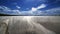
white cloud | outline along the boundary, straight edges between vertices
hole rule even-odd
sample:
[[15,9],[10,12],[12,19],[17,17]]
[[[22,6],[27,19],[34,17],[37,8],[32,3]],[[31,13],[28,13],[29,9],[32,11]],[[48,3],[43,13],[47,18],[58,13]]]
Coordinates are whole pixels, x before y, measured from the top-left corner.
[[14,14],[16,15],[21,13],[20,12],[19,10],[12,10],[9,8],[5,6],[0,6],[0,10],[1,8],[0,13],[7,14],[11,14],[9,13]]
[[19,9],[22,7],[19,6],[15,6]]
[[11,11],[16,13],[14,14],[20,14],[22,13],[18,10],[11,10]]
[[[0,9],[2,9],[2,10],[0,10],[0,13],[2,13],[2,14],[11,14],[11,15],[37,15],[34,13],[35,11],[38,11],[39,10],[33,7],[32,10],[28,10],[28,11],[20,11],[20,10],[16,10],[16,9],[15,10],[12,10],[9,8],[8,7],[5,7],[5,6],[3,7],[3,6],[0,6]],[[41,14],[41,12],[37,12],[37,14],[40,13]],[[34,12],[33,11],[34,11]]]
[[39,9],[45,8],[47,6],[44,4],[42,4],[36,8],[32,7],[31,10],[32,11],[37,11]]
[[30,11],[37,11],[37,8],[32,7],[32,10]]
[[41,5],[37,7],[37,9],[41,9],[46,7],[46,5],[45,4],[41,4]]
[[0,9],[9,10],[11,9],[9,8],[4,6],[0,6]]
[[[37,9],[45,8],[47,6],[44,6],[43,4],[41,5],[36,8],[32,7],[31,10],[26,11],[22,11],[15,9],[16,10],[12,10],[9,8],[4,6],[0,6],[0,13],[2,13],[14,15],[48,15],[55,14],[59,12],[60,14],[60,8],[55,8],[43,11]],[[42,6],[43,6],[43,7],[42,8]],[[1,9],[2,9],[2,10],[1,11]],[[49,14],[50,13],[52,14]]]

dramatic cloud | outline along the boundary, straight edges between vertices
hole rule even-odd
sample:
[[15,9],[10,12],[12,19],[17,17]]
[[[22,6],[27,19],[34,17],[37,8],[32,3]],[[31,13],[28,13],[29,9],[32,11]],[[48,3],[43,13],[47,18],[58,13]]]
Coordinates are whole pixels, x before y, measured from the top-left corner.
[[37,11],[37,8],[32,7],[32,10],[30,11]]
[[4,6],[0,6],[0,13],[5,14],[10,14],[15,15],[20,14],[20,11],[18,10],[12,10],[9,8]]
[[37,9],[41,9],[46,7],[46,5],[45,4],[41,4],[41,5],[37,7]]
[[36,8],[32,7],[31,11],[37,11],[39,9],[45,8],[47,6],[44,4],[42,4]]
[[[41,15],[60,15],[60,8],[54,8],[42,11],[37,9],[41,9],[46,7],[46,5],[42,4],[36,8],[32,7],[31,10],[25,11],[21,11],[18,9],[13,10],[9,8],[4,6],[0,6],[0,13],[4,14],[17,15],[24,15],[29,16],[32,15],[30,16],[34,15],[38,15],[36,16]],[[21,7],[16,6],[19,8]]]
[[51,15],[60,15],[60,7],[56,8],[54,8],[47,10],[46,9],[44,13],[43,11],[44,14]]

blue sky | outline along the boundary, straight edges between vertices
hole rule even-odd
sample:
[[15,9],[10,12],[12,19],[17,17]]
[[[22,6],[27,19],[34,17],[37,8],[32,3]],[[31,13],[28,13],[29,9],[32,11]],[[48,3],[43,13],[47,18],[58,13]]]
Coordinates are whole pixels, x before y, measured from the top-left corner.
[[[60,12],[58,11],[57,10],[60,9],[60,0],[0,0],[0,13],[2,13],[2,14],[10,14],[10,15],[41,15],[42,13],[44,13],[43,15],[45,15],[45,13],[48,13],[49,15],[59,14]],[[52,10],[56,9],[56,11],[54,12]],[[49,10],[48,12],[47,10]],[[46,12],[44,13],[44,12]],[[52,12],[53,12],[53,13]]]

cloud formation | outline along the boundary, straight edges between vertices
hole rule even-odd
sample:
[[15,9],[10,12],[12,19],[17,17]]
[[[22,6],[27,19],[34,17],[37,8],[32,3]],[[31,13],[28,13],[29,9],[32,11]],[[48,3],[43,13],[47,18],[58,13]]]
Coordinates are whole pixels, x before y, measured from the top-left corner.
[[42,16],[49,15],[60,15],[60,8],[54,8],[43,11],[37,9],[41,9],[47,7],[43,4],[41,5],[36,8],[32,7],[31,10],[25,11],[21,11],[17,9],[13,10],[5,6],[0,6],[0,13],[4,14],[15,15],[24,15],[22,16],[26,15],[24,16],[30,16],[35,15],[33,16],[38,15],[36,16],[44,15]]
[[12,10],[9,8],[5,6],[0,6],[0,13],[5,14],[15,15],[20,14],[20,11],[18,10]]
[[42,4],[36,8],[32,7],[31,11],[37,11],[39,9],[45,8],[47,6],[44,4]]

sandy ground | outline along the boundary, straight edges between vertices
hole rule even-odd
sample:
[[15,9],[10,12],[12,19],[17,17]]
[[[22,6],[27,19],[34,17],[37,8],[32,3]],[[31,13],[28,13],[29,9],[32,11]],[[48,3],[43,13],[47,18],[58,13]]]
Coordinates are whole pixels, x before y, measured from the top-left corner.
[[[6,33],[9,34],[60,34],[60,16],[0,16],[0,34],[6,34]],[[2,23],[3,25],[1,25]],[[4,25],[4,24],[5,24],[6,25]],[[7,33],[7,32],[8,32],[9,33]]]

